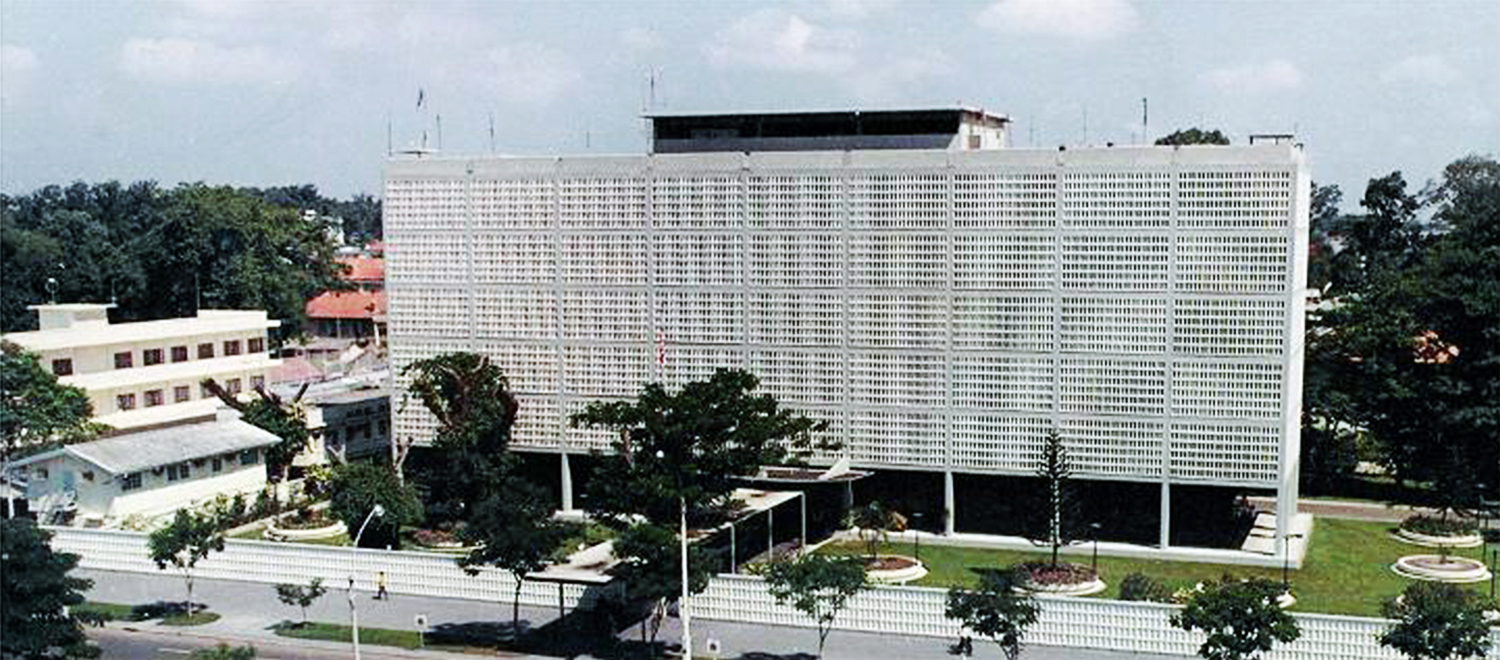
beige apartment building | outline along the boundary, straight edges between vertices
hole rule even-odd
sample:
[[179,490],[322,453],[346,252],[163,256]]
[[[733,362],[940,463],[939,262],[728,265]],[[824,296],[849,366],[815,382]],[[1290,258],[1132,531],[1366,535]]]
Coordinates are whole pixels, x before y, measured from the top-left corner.
[[194,317],[111,324],[106,317],[110,304],[75,303],[31,306],[39,314],[39,330],[7,334],[2,337],[38,355],[42,366],[57,376],[60,383],[85,389],[94,408],[94,420],[122,430],[161,425],[212,415],[220,402],[200,384],[204,379],[213,378],[232,393],[247,392],[266,383],[269,373],[280,363],[269,354],[267,330],[281,323],[256,310],[202,310]]

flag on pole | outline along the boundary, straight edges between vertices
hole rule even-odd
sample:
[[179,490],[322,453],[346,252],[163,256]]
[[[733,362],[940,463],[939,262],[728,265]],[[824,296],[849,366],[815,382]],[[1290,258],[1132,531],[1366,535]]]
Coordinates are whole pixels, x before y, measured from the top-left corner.
[[419,88],[416,105],[416,109],[420,109],[425,101],[425,94],[423,89]]
[[656,356],[658,365],[664,367],[666,354],[665,339],[665,335],[663,331],[658,330],[656,334]]

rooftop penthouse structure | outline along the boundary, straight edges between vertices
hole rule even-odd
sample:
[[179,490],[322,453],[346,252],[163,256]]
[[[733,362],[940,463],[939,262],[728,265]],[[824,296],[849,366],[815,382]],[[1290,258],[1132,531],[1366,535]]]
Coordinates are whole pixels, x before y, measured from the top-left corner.
[[[1172,487],[1205,484],[1276,491],[1278,553],[1296,507],[1309,174],[1297,145],[1006,149],[1004,117],[961,109],[895,112],[653,116],[655,154],[616,156],[396,158],[386,165],[385,212],[392,368],[450,350],[479,351],[501,364],[522,401],[514,442],[517,449],[568,454],[608,448],[609,434],[570,428],[565,420],[588,402],[633,396],[647,380],[676,386],[725,366],[749,369],[784,403],[827,422],[854,468],[940,472],[947,482],[947,525],[953,528],[954,474],[1030,475],[1047,432],[1061,433],[1079,478],[1160,485],[1160,545],[1168,545]],[[394,434],[424,439],[435,423],[418,405],[395,412]]]

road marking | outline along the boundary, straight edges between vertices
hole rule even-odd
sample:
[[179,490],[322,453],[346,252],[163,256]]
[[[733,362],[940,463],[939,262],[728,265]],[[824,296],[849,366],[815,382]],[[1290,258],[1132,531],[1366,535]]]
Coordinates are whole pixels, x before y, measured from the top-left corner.
[[189,655],[194,652],[188,649],[168,648],[159,648],[156,650],[160,653],[167,653],[183,655]]

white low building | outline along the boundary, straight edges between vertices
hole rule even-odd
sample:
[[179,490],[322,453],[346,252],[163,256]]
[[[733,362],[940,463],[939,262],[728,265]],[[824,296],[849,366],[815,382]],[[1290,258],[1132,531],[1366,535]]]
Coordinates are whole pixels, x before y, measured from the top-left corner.
[[27,477],[27,500],[39,520],[56,523],[58,516],[72,511],[75,523],[102,524],[134,515],[156,517],[224,495],[246,494],[248,498],[266,487],[265,449],[279,441],[277,436],[238,419],[238,414],[225,408],[218,415],[174,425],[119,434],[96,441],[65,446],[17,461],[13,466]]
[[193,317],[111,324],[107,318],[108,304],[76,303],[31,306],[39,315],[39,330],[6,334],[2,338],[38,355],[42,366],[51,370],[61,383],[85,389],[93,407],[94,420],[117,429],[141,428],[214,414],[220,402],[200,384],[211,377],[232,393],[249,392],[267,383],[269,373],[281,362],[268,353],[267,329],[280,325],[259,310],[201,310]]

